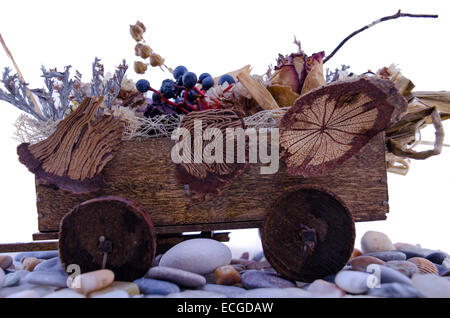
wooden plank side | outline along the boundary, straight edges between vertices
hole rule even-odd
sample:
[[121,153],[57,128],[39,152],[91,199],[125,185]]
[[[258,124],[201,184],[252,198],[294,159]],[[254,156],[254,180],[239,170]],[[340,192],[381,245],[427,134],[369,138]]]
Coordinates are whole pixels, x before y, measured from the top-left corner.
[[122,196],[140,203],[150,215],[156,227],[167,226],[191,227],[195,225],[202,230],[214,230],[208,223],[223,224],[238,222],[244,228],[252,224],[260,224],[270,204],[285,190],[294,185],[305,184],[319,185],[332,191],[345,201],[357,221],[382,220],[388,211],[388,198],[386,173],[384,131],[376,136],[359,152],[340,166],[319,177],[309,178],[292,177],[287,175],[281,162],[279,173],[272,175],[260,175],[260,164],[249,164],[243,174],[233,181],[232,185],[224,189],[221,196],[213,198],[204,203],[194,203],[186,194],[184,187],[176,182],[174,175],[174,165],[171,160],[170,153],[173,143],[169,138],[149,139],[138,141],[124,141],[115,158],[104,167],[105,187],[100,191],[83,195],[65,194],[48,186],[36,184],[39,227],[40,232],[57,231],[61,217],[77,204],[94,197],[102,195],[113,195]]

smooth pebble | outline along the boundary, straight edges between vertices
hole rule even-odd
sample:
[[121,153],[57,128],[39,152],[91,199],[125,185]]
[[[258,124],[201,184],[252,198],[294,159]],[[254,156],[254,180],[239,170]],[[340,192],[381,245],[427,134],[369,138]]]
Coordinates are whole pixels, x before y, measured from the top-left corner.
[[[116,292],[120,292],[119,294],[123,292],[124,292],[130,296],[140,295],[140,291],[138,285],[134,283],[121,281],[114,281],[112,284],[107,287],[106,288],[89,293],[88,296],[90,298],[104,298],[103,295],[109,295]],[[125,297],[121,297],[119,298],[123,298]]]
[[31,272],[26,276],[24,280],[28,283],[32,284],[41,285],[60,287],[66,288],[67,286],[68,288],[67,283],[68,275],[59,273],[51,272],[40,271],[36,272]]
[[326,281],[321,279],[316,279],[313,283],[309,284],[306,290],[316,297],[337,298],[343,297],[346,294],[345,291],[338,287],[336,284],[332,283]]
[[346,271],[341,271],[336,275],[335,280],[336,285],[345,291],[349,293],[356,294],[361,294],[366,292],[369,288],[369,282],[368,282],[370,274],[356,271],[352,271],[344,270]]
[[385,262],[375,257],[371,256],[367,256],[363,255],[364,256],[359,256],[354,258],[349,261],[350,269],[365,272],[368,266],[372,264],[383,265],[384,265]]
[[219,285],[233,285],[237,284],[241,282],[241,278],[240,275],[232,265],[227,265],[219,267],[214,271],[214,275],[215,283]]
[[3,286],[5,279],[6,274],[5,273],[3,269],[1,267],[0,269],[0,287]]
[[378,288],[371,288],[368,293],[369,297],[370,296],[389,298],[419,298],[423,296],[418,290],[413,287],[409,285],[398,283],[386,283],[388,284],[383,284]]
[[218,267],[230,264],[232,253],[228,246],[222,243],[212,239],[199,238],[184,241],[174,246],[165,253],[161,258],[159,265],[176,268],[199,274],[206,274],[214,271]]
[[376,252],[380,252],[391,251],[395,249],[395,248],[391,241],[387,235],[381,232],[373,231],[367,231],[361,239],[361,247],[364,254]]
[[36,266],[33,271],[41,271],[52,272],[50,271],[58,272],[63,274],[67,274],[64,269],[59,258],[60,257],[55,257],[43,261],[36,265]]
[[437,276],[433,274],[415,274],[412,278],[412,285],[420,292],[426,297],[431,298],[450,298],[450,281],[442,277]]
[[0,255],[0,268],[5,270],[9,268],[12,264],[13,266],[13,260],[11,256],[7,255]]
[[[8,287],[17,286],[20,282],[21,278],[20,274],[15,272],[11,272],[6,275],[3,282],[3,287]],[[0,274],[1,276],[1,272]],[[0,280],[1,282],[1,278]]]
[[387,252],[376,252],[365,254],[367,256],[372,256],[377,258],[385,262],[390,261],[399,261],[406,260],[406,256],[403,252],[399,251],[389,251]]
[[170,282],[149,278],[141,278],[134,281],[134,283],[138,285],[140,292],[141,293],[146,295],[150,294],[167,295],[171,293],[175,293],[180,292],[180,288],[175,284]]
[[91,292],[102,289],[110,285],[114,280],[114,272],[108,269],[99,270],[85,273],[84,273],[75,277],[71,283],[69,287],[75,290],[80,293],[87,295]]
[[425,258],[434,263],[440,265],[442,265],[443,262],[447,256],[445,254],[438,252],[434,252],[436,253],[432,253],[426,256]]
[[199,290],[185,290],[185,291],[174,293],[172,293],[166,296],[168,298],[226,298],[226,295],[215,292]]
[[237,295],[233,298],[310,298],[312,294],[302,289],[294,287],[289,288],[258,288],[246,291],[243,293]]
[[409,277],[412,277],[413,274],[419,273],[419,270],[415,264],[411,262],[407,261],[388,261],[390,262],[386,262],[385,266],[386,266],[395,270],[396,270]]
[[23,252],[18,254],[13,258],[17,261],[22,262],[23,258],[28,257],[33,257],[39,259],[48,259],[60,256],[58,250],[53,250],[51,251],[41,251],[27,252]]
[[386,266],[380,264],[379,269],[374,270],[370,272],[376,276],[380,274],[381,281],[380,282],[381,284],[390,283],[395,283],[395,282],[404,284],[411,285],[411,281],[409,277],[396,270]]
[[32,272],[36,266],[40,263],[44,261],[43,259],[38,259],[34,257],[26,257],[22,259],[22,269]]
[[234,286],[230,286],[213,284],[207,284],[198,289],[205,291],[213,292],[225,295],[231,298],[246,291],[244,288]]
[[264,288],[282,288],[295,287],[296,285],[290,281],[272,274],[266,273],[262,271],[256,270],[248,270],[241,273],[241,279],[243,287],[247,289]]
[[65,288],[46,295],[42,298],[86,298],[86,296],[75,291],[69,288]]
[[189,287],[194,288],[202,286],[206,284],[206,280],[204,276],[176,268],[174,268],[163,266],[157,266],[149,269],[145,277],[151,278],[173,282],[181,286]]
[[37,291],[30,289],[32,290],[24,290],[7,296],[4,298],[40,298],[41,296]]

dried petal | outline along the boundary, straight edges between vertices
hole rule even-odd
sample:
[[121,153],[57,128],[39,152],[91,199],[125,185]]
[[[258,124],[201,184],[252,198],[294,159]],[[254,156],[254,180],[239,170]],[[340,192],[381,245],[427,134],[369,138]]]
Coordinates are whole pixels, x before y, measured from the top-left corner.
[[152,53],[150,56],[150,62],[151,66],[156,67],[156,66],[160,66],[164,64],[164,59],[159,55],[155,53]]
[[136,61],[134,64],[134,69],[137,74],[143,74],[145,73],[147,69],[147,65],[144,63],[140,61]]
[[307,74],[304,82],[302,87],[301,94],[302,95],[310,91],[315,88],[319,87],[326,84],[326,80],[323,71],[323,62],[324,52],[318,52],[320,53],[315,53],[310,57],[307,58],[305,63]]
[[290,86],[293,92],[300,93],[304,80],[306,76],[306,70],[304,66],[305,60],[305,55],[302,53],[296,53],[285,57],[280,54],[278,60],[277,59],[278,64],[275,68],[275,73],[271,76],[270,81],[271,85]]
[[279,106],[282,107],[288,106],[292,106],[294,102],[300,95],[295,92],[293,92],[291,87],[289,86],[272,85],[268,87],[269,91],[275,99]]

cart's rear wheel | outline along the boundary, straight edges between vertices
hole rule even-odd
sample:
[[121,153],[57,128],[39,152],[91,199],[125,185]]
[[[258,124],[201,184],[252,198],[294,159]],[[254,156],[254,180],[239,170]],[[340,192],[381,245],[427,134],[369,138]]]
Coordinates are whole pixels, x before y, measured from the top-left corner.
[[150,218],[146,212],[134,202],[115,196],[107,196],[88,200],[75,207],[65,215],[60,224],[59,247],[61,261],[65,267],[71,264],[79,265],[82,273],[105,268],[112,270],[115,274],[115,280],[130,281],[143,277],[150,267],[154,259],[156,248],[155,232]]
[[350,213],[344,204],[331,193],[315,187],[308,187],[302,186],[286,192],[277,200],[267,215],[264,224],[262,234],[262,242],[265,256],[270,263],[281,275],[294,280],[304,282],[311,282],[315,280],[337,272],[344,267],[350,257],[353,250],[355,235],[354,221]]

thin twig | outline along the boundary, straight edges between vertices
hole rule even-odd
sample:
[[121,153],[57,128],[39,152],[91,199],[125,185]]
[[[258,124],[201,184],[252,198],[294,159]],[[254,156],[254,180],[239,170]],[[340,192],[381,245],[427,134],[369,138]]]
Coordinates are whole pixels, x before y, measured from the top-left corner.
[[350,39],[356,35],[369,28],[372,27],[381,22],[395,19],[403,17],[420,18],[438,18],[438,15],[420,14],[415,14],[403,13],[402,14],[400,10],[395,14],[390,16],[383,17],[371,23],[352,33],[339,43],[339,44],[325,59],[324,57],[323,63],[326,63],[330,58],[334,56],[337,51]]
[[[22,83],[26,83],[23,76],[11,53],[3,39],[0,33],[0,41],[6,53],[11,60],[15,68],[18,75],[19,79]],[[42,116],[42,113],[40,109],[36,100],[31,92],[27,90],[26,93],[31,100],[34,105],[34,110],[38,115]]]

